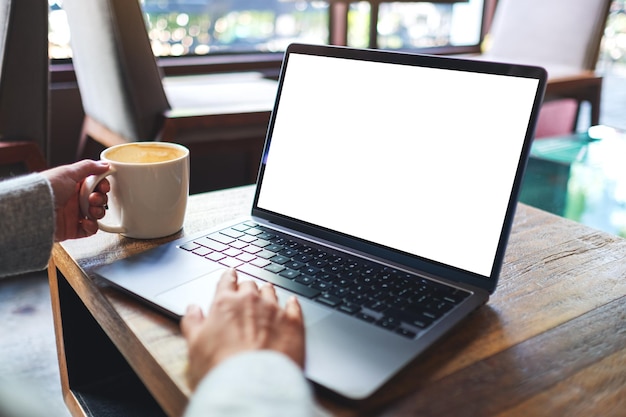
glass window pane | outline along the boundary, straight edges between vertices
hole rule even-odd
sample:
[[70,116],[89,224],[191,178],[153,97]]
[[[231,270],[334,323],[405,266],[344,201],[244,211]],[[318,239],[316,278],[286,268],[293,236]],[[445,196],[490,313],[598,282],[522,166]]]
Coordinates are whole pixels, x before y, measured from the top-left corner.
[[[283,51],[290,42],[321,44],[329,42],[329,1],[313,0],[136,0],[142,5],[152,48],[156,56],[206,55],[219,53],[266,52]],[[482,19],[483,0],[470,0],[462,3],[454,4],[387,2],[380,4],[377,28],[379,48],[388,49],[426,48],[433,46],[462,46],[479,44]],[[49,30],[50,58],[71,58],[70,35],[62,5],[63,0],[48,0],[50,5]],[[355,47],[369,47],[371,5],[367,0],[350,2],[348,10],[347,45]]]
[[369,46],[369,35],[371,6],[369,2],[365,1],[351,3],[348,12],[348,29],[347,44],[352,47],[364,48]]
[[202,55],[211,53],[226,52],[283,51],[288,44],[296,41],[310,43],[328,43],[328,3],[321,1],[242,0],[141,0],[154,53],[158,56]]
[[69,46],[70,36],[67,20],[65,13],[61,7],[61,1],[49,0],[49,26],[48,30],[49,50],[49,57],[52,59],[59,59],[71,57],[71,50]]
[[[282,0],[139,0],[142,6],[152,48],[156,56],[206,55],[211,53],[236,52],[283,51],[289,43],[296,42],[319,44],[328,42],[328,1]],[[71,50],[69,46],[70,34],[65,13],[62,9],[62,0],[49,0],[50,7],[49,22],[49,53],[51,58],[71,58]]]
[[[380,5],[377,25],[378,47],[384,49],[404,49],[449,46],[461,46],[478,45],[480,41],[483,9],[483,0],[471,0],[467,2],[452,4],[443,4],[424,2],[385,2]],[[348,23],[348,44],[357,47],[367,47],[369,43],[369,24],[370,6],[368,2],[351,3]]]

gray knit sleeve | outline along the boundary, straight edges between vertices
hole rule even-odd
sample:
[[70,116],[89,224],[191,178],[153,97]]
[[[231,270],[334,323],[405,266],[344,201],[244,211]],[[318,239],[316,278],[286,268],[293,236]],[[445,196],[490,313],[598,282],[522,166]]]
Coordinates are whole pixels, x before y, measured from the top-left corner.
[[0,277],[44,269],[49,261],[54,237],[55,219],[53,194],[50,184],[42,174],[30,174],[28,175],[0,181]]

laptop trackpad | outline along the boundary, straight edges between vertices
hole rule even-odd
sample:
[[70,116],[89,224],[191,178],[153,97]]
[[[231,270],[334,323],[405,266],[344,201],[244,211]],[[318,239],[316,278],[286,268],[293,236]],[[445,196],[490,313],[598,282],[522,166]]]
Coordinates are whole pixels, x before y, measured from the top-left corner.
[[[223,269],[219,269],[210,273],[201,276],[193,280],[161,293],[156,296],[158,304],[179,316],[183,316],[188,305],[195,304],[201,307],[204,312],[207,312],[213,300],[217,284],[224,271]],[[330,314],[329,311],[310,302],[305,301],[301,303],[306,327],[309,326]],[[280,305],[284,306],[287,300],[292,294],[275,286]],[[253,280],[253,278],[245,274],[238,274],[239,282],[247,280]],[[255,280],[259,286],[263,285],[265,281],[259,280]]]
[[187,306],[194,304],[199,305],[206,314],[212,302],[218,281],[224,271],[219,269],[210,273],[204,275],[161,293],[156,296],[157,303],[179,316],[184,316]]

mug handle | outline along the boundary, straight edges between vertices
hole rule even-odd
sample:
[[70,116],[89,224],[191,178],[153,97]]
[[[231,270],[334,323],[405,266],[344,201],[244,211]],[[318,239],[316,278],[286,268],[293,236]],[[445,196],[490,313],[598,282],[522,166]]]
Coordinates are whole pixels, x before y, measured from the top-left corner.
[[[85,179],[82,184],[79,193],[79,202],[82,215],[91,219],[93,218],[89,214],[89,206],[88,197],[93,192],[100,181],[106,177],[115,173],[117,171],[111,166],[109,170],[102,174],[90,176]],[[123,233],[127,230],[121,226],[113,226],[107,225],[97,219],[98,228],[104,231],[112,233]]]

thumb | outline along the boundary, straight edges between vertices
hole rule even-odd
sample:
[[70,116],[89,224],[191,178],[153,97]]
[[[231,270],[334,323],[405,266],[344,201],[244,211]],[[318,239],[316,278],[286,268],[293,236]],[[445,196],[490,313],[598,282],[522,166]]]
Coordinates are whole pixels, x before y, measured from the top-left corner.
[[109,168],[109,164],[105,162],[99,161],[87,160],[83,160],[72,164],[71,174],[73,178],[72,179],[77,182],[80,182],[87,177],[91,175],[99,175],[105,173]]
[[191,305],[187,307],[186,313],[183,317],[180,324],[182,334],[188,341],[195,334],[200,327],[203,321],[204,317],[203,313],[200,307],[196,305]]

